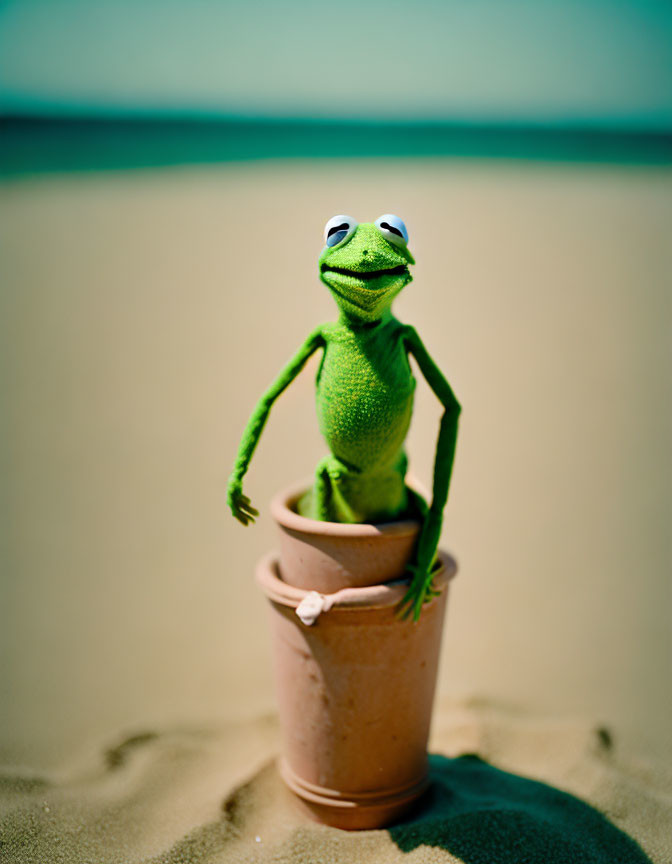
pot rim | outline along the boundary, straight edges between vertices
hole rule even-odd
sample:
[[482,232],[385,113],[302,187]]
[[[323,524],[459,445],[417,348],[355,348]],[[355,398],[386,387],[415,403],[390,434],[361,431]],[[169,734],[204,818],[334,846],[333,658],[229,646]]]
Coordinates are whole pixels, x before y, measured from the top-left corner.
[[270,511],[276,522],[283,528],[306,534],[336,537],[345,537],[351,539],[363,539],[377,537],[384,535],[404,536],[417,534],[421,523],[417,520],[410,519],[371,524],[355,524],[331,522],[311,519],[300,515],[292,508],[309,487],[304,483],[280,491],[271,500]]
[[[370,608],[385,608],[397,605],[405,596],[409,584],[407,579],[397,580],[370,586],[345,588],[331,594],[321,594],[331,600],[330,611]],[[256,568],[256,580],[269,600],[295,610],[309,593],[321,593],[297,588],[286,583],[279,577],[279,559],[277,553],[271,552],[262,557]],[[434,575],[435,585],[440,590],[446,587],[457,572],[457,562],[448,554],[441,551],[438,558],[441,566]],[[435,602],[435,597],[430,603]]]

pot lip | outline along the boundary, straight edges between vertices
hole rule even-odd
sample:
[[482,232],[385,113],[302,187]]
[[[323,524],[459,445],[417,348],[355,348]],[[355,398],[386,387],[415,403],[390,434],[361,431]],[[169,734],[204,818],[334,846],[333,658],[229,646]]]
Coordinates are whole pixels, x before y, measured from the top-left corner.
[[[330,598],[330,611],[370,608],[385,608],[397,605],[404,597],[408,589],[408,580],[404,579],[370,586],[345,588],[334,593],[321,595]],[[262,557],[256,568],[256,580],[269,600],[280,605],[296,609],[307,595],[314,592],[289,585],[279,577],[279,557],[274,551]],[[440,566],[434,577],[436,587],[443,590],[457,573],[457,564],[454,558],[445,552],[439,551]]]
[[350,539],[364,539],[378,537],[385,535],[394,536],[408,536],[417,534],[421,523],[417,520],[410,519],[371,524],[356,524],[340,523],[315,520],[299,515],[292,507],[307,490],[307,485],[304,483],[283,489],[271,499],[270,509],[272,516],[281,528],[295,531],[299,533],[332,537],[344,537]]

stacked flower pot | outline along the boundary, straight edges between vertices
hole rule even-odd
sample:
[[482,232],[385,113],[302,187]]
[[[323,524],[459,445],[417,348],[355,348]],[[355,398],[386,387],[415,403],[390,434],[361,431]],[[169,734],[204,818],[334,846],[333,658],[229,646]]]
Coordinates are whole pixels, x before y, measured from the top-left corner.
[[413,551],[421,524],[413,520],[374,525],[356,525],[315,521],[298,515],[295,507],[301,491],[289,491],[276,496],[270,509],[280,529],[280,553],[265,556],[258,565],[257,580],[270,603],[275,679],[282,737],[281,775],[302,808],[314,819],[339,828],[360,829],[387,826],[408,812],[428,788],[427,746],[449,583],[457,570],[454,559],[441,552],[433,582],[441,593],[425,605],[418,621],[399,617],[399,605],[409,586],[403,575]]

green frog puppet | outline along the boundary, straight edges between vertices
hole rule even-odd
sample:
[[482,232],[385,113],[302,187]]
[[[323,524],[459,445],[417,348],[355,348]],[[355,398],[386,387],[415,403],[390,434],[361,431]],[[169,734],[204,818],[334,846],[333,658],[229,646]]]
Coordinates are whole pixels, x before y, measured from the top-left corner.
[[[320,280],[328,287],[339,309],[338,320],[316,328],[259,401],[245,429],[228,485],[228,503],[235,517],[246,526],[258,513],[243,493],[242,482],[274,401],[298,374],[313,353],[323,351],[316,379],[316,401],[319,426],[331,452],[317,464],[313,487],[298,501],[299,514],[316,520],[346,523],[378,523],[417,517],[423,523],[408,571],[410,584],[399,611],[418,619],[424,604],[436,593],[431,581],[453,466],[460,406],[453,391],[427,351],[414,327],[401,323],[391,312],[392,301],[412,279],[408,268],[415,263],[408,247],[408,232],[401,218],[387,213],[372,223],[359,224],[349,215],[335,215],[325,226],[325,246],[318,260]],[[404,444],[411,420],[415,383],[408,357],[412,354],[427,382],[444,407],[437,444],[431,506],[405,484],[407,461]]]

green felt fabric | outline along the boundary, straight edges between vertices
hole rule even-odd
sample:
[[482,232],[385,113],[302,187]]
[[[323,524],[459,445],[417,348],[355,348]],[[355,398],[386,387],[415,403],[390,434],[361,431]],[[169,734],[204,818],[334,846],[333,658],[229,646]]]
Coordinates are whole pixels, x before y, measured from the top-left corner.
[[[424,522],[409,573],[412,579],[404,608],[418,618],[424,601],[431,597],[431,568],[436,554],[453,465],[460,407],[451,389],[414,329],[398,321],[391,313],[392,300],[412,278],[407,266],[415,262],[407,248],[389,243],[373,224],[360,224],[346,242],[324,250],[319,260],[320,278],[330,290],[340,310],[338,321],[323,325],[314,331],[260,400],[244,432],[229,484],[228,501],[234,515],[245,525],[257,514],[242,490],[242,481],[274,401],[298,374],[309,357],[321,347],[323,355],[316,382],[316,397],[319,426],[331,452],[317,466],[314,485],[298,503],[299,514],[319,520],[350,523],[379,522],[420,515]],[[405,484],[407,464],[404,443],[411,420],[415,383],[408,357],[412,354],[432,390],[444,407],[436,451],[432,502],[429,508]]]

